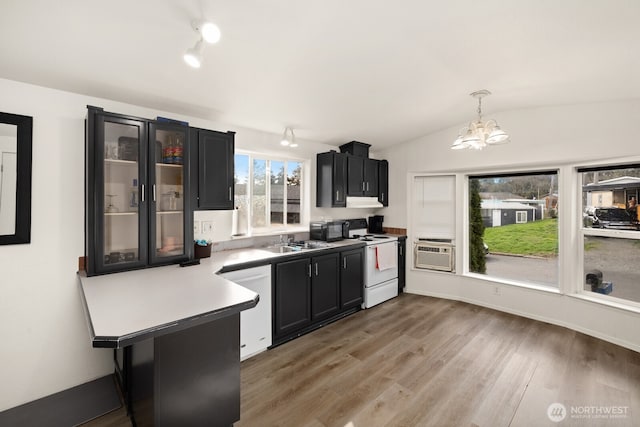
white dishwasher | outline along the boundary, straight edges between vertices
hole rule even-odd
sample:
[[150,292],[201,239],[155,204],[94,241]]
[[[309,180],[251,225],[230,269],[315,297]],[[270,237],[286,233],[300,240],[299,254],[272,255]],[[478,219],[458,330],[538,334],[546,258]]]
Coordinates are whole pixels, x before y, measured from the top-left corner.
[[240,312],[240,356],[242,361],[258,353],[267,349],[272,343],[272,313],[271,290],[271,265],[263,266],[234,271],[221,274],[225,279],[232,281],[259,294],[259,302],[254,308]]

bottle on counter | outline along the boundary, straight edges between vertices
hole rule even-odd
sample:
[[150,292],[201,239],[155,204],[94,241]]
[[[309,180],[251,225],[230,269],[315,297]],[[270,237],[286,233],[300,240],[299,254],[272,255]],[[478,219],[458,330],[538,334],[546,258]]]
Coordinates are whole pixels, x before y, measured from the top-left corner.
[[138,209],[139,194],[138,185],[138,181],[137,179],[133,179],[130,195],[130,201],[129,206],[130,210],[134,211]]
[[182,140],[179,135],[176,135],[174,141],[173,145],[172,162],[170,163],[181,165],[183,164],[183,144]]

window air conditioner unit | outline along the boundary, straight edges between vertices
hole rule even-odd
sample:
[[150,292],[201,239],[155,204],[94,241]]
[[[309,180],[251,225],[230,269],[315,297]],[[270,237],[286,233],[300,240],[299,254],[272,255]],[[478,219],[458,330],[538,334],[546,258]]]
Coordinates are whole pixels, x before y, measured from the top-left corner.
[[414,265],[416,268],[427,269],[451,272],[454,270],[454,246],[449,242],[431,241],[422,240],[414,243]]

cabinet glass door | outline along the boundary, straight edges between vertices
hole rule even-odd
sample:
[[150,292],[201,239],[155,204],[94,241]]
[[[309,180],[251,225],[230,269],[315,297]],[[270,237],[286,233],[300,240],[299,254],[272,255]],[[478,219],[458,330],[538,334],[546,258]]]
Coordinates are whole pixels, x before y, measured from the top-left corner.
[[140,161],[145,144],[140,142],[146,139],[144,122],[106,116],[100,121],[103,144],[102,179],[103,184],[99,190],[102,194],[97,194],[99,210],[102,214],[98,219],[102,233],[100,249],[95,255],[105,271],[118,270],[146,263],[146,247],[141,247],[141,242],[146,242],[144,209],[141,209],[140,189],[142,184],[144,162]]
[[178,258],[185,258],[188,252],[186,245],[193,242],[185,242],[185,164],[187,164],[187,137],[188,127],[175,125],[159,123],[152,123],[150,127],[150,163],[153,167],[150,184],[152,191],[150,238],[151,263],[161,263]]

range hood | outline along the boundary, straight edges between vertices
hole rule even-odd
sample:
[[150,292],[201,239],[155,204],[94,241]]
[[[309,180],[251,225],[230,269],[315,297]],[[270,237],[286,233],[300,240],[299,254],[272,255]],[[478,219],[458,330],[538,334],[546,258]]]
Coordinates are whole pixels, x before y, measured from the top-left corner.
[[346,208],[381,208],[384,206],[379,202],[377,197],[346,197]]

